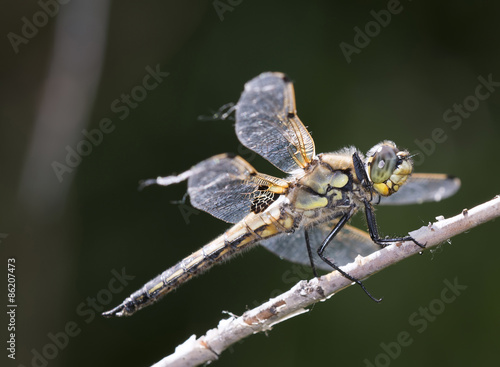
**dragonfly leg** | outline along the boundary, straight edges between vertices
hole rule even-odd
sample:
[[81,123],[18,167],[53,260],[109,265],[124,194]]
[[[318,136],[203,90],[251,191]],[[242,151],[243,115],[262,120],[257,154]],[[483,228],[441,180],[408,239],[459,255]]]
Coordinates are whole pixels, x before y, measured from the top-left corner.
[[353,163],[356,175],[361,184],[365,189],[369,191],[370,195],[370,201],[374,200],[373,199],[373,189],[364,166],[364,164],[359,155],[356,151],[352,156],[353,160]]
[[368,178],[368,176],[364,168],[364,164],[360,157],[359,158],[359,154],[355,152],[352,157],[353,159],[353,163],[356,175],[358,179],[365,188],[370,182]]
[[309,230],[305,229],[305,236],[306,246],[309,258],[313,273],[316,278],[318,278],[318,274],[316,269],[312,255],[312,252],[309,237],[308,231]]
[[410,236],[391,238],[381,238],[378,232],[378,227],[377,225],[373,208],[370,203],[366,200],[364,200],[366,218],[367,220],[369,231],[370,236],[373,241],[374,242],[382,247],[384,247],[391,243],[395,242],[412,241],[421,248],[425,248],[425,244],[420,243]]
[[344,214],[336,225],[328,235],[318,250],[318,254],[320,258],[334,269],[338,271],[341,275],[355,283],[359,285],[363,290],[372,300],[379,303],[382,299],[378,299],[372,296],[369,291],[365,288],[364,284],[358,279],[352,276],[344,271],[325,256],[324,257],[324,252],[327,247],[333,238],[336,236],[353,214],[349,213],[348,214]]

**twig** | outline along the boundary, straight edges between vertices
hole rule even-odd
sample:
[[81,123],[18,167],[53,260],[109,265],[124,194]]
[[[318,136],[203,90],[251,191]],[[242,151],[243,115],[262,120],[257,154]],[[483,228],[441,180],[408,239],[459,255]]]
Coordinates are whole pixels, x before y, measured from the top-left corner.
[[[175,352],[156,363],[153,367],[179,367],[196,366],[211,361],[217,360],[220,354],[231,345],[248,336],[259,332],[271,330],[272,326],[287,319],[308,311],[306,307],[331,296],[350,285],[349,281],[335,271],[323,276],[307,281],[301,281],[288,291],[245,313],[239,317],[234,316],[220,321],[218,327],[208,331],[205,335],[198,338],[194,335],[176,348]],[[434,247],[452,237],[476,226],[500,216],[500,196],[496,196],[494,199],[469,210],[465,209],[460,214],[448,219],[437,217],[437,221],[410,233],[412,237],[421,243],[426,244],[426,249]],[[405,242],[391,245],[366,257],[357,257],[354,262],[343,267],[344,271],[359,279],[363,279],[422,250],[412,242]]]

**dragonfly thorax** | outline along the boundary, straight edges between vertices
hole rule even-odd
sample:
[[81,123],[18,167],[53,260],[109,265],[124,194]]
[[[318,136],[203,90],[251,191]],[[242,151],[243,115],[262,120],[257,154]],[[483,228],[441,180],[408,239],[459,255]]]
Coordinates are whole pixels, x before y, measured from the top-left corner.
[[352,204],[351,196],[353,184],[353,176],[350,169],[336,169],[329,164],[321,160],[321,158],[312,162],[304,174],[296,183],[290,193],[290,202],[293,203],[294,208],[303,211],[316,211],[319,209],[333,209],[350,208]]

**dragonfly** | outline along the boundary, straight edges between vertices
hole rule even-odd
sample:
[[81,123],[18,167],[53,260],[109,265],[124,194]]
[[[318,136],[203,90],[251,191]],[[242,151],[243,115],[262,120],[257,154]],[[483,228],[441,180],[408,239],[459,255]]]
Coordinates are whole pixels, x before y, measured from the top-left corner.
[[[246,147],[259,155],[287,174],[287,178],[279,178],[258,172],[240,156],[229,154],[220,154],[204,160],[181,174],[146,180],[142,186],[154,184],[165,186],[187,181],[191,205],[233,225],[223,234],[147,283],[112,310],[102,313],[107,317],[129,316],[154,302],[192,278],[235,255],[258,244],[284,259],[311,267],[314,275],[318,276],[317,269],[328,271],[337,270],[344,276],[361,287],[372,300],[381,301],[371,295],[360,280],[343,271],[341,267],[353,261],[358,255],[366,256],[392,243],[410,241],[422,248],[426,247],[410,236],[380,237],[374,210],[375,205],[398,205],[437,201],[453,195],[460,188],[460,179],[449,175],[413,173],[413,164],[409,151],[400,149],[390,140],[379,142],[364,155],[353,146],[330,153],[315,154],[315,144],[309,132],[297,115],[293,83],[285,74],[277,72],[265,72],[246,83],[235,109],[235,128],[238,139]],[[369,233],[347,224],[353,215],[360,210],[365,214]]]

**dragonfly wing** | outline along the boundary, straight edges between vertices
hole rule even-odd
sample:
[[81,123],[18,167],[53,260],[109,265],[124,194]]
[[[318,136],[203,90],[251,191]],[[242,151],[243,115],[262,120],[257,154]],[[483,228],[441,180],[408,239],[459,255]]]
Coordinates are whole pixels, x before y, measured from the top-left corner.
[[288,187],[287,181],[257,172],[250,164],[240,157],[227,154],[220,154],[199,163],[188,171],[188,191],[191,203],[194,207],[207,212],[218,218],[227,222],[234,223],[238,222],[251,212],[258,213],[264,210],[281,195],[285,193]]
[[[373,242],[367,233],[349,225],[345,225],[337,235],[331,242],[325,251],[325,255],[337,265],[342,266],[347,264],[353,262],[357,255],[366,256],[380,249],[380,247]],[[289,234],[285,233],[260,242],[261,244],[270,251],[281,258],[296,263],[306,265],[311,265],[307,251],[304,231],[303,229]],[[320,269],[327,271],[334,270],[318,256],[317,250],[327,236],[335,226],[338,220],[334,220],[320,224],[308,230],[315,266]]]
[[284,74],[275,72],[269,72],[261,74],[245,84],[245,88],[236,107],[236,131],[238,138],[243,145],[259,154],[281,170],[288,173],[300,168],[306,167],[315,155],[314,141],[305,127],[296,114],[295,98],[293,84]]
[[395,194],[387,197],[382,197],[379,204],[382,205],[401,205],[414,204],[426,202],[436,202],[454,195],[459,189],[461,184],[460,179],[455,177],[443,174],[414,173],[409,179]]

